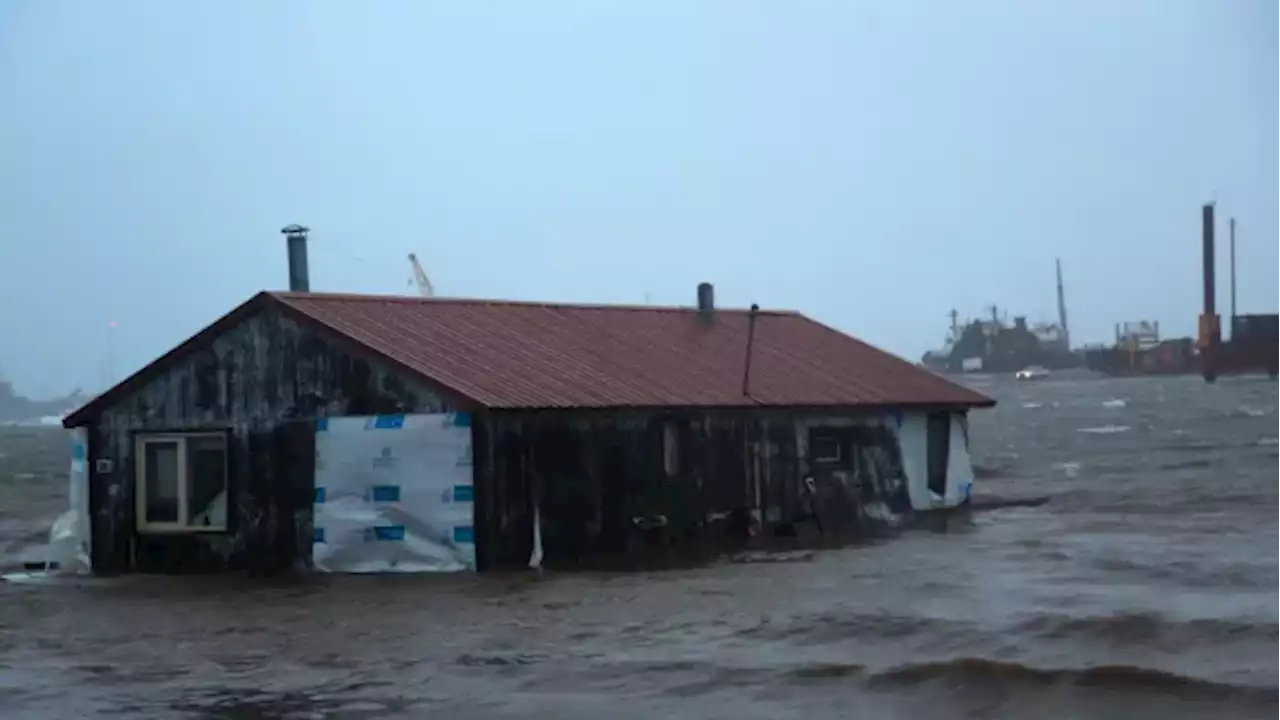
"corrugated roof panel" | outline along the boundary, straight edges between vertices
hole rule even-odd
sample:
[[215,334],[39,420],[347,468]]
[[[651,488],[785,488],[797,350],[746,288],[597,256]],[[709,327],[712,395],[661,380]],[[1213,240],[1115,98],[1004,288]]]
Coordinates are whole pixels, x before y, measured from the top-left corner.
[[306,316],[490,408],[602,408],[606,407],[939,405],[982,406],[993,404],[989,398],[793,312],[759,311],[751,365],[750,398],[742,395],[748,327],[747,311],[718,309],[709,320],[690,308],[599,306],[299,293],[272,293],[273,297]]

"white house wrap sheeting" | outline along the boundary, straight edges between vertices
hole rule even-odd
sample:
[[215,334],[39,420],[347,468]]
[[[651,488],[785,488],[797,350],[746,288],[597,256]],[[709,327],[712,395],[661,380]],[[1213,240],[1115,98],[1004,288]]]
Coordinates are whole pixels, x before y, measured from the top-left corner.
[[78,573],[88,573],[91,569],[91,542],[89,500],[89,478],[87,438],[87,428],[78,427],[70,430],[71,460],[69,470],[69,510],[56,520],[50,534],[51,560],[56,561],[62,569]]
[[24,554],[24,565],[43,568],[36,572],[19,572],[0,575],[0,580],[13,583],[24,582],[43,582],[64,574],[87,574],[91,572],[91,537],[89,517],[87,430],[81,426],[69,431],[70,456],[68,496],[68,508],[54,522],[50,530],[48,543]]
[[322,418],[317,420],[313,557],[314,568],[323,572],[428,572],[470,570],[475,568],[473,517],[473,477],[470,419],[465,413]]
[[908,481],[908,492],[914,510],[921,511],[959,506],[971,498],[974,482],[974,477],[967,439],[967,430],[960,415],[953,413],[950,420],[948,461],[945,494],[939,495],[930,490],[928,484],[928,433],[927,414],[907,411],[896,416],[903,469]]

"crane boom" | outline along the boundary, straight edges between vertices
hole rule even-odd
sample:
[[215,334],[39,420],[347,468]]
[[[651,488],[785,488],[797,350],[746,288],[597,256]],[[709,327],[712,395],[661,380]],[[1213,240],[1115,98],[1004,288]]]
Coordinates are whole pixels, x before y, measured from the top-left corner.
[[414,253],[409,253],[408,258],[413,270],[413,278],[420,295],[427,298],[434,297],[434,288]]

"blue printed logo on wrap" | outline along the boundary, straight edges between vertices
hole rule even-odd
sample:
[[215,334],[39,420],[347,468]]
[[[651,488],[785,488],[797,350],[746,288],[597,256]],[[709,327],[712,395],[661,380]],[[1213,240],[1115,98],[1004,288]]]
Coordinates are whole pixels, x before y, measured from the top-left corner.
[[405,528],[401,525],[392,526],[370,527],[365,529],[364,534],[364,542],[399,541],[405,540]]
[[404,425],[405,415],[381,415],[368,418],[365,422],[365,430],[371,430],[402,429]]
[[395,457],[390,446],[386,446],[382,448],[380,455],[372,460],[372,466],[376,469],[387,469],[399,466],[399,458]]
[[396,503],[400,502],[401,496],[401,488],[397,485],[378,485],[369,487],[365,497],[366,502],[376,503],[383,502]]

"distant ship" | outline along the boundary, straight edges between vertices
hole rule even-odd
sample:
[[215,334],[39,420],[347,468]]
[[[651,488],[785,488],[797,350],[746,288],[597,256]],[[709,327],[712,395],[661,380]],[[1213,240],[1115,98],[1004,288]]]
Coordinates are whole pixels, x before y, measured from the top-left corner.
[[996,306],[989,306],[990,318],[961,322],[958,311],[951,311],[951,331],[943,347],[939,350],[926,353],[921,362],[924,366],[937,372],[953,374],[974,373],[1014,374],[1032,366],[1048,370],[1061,370],[1081,367],[1084,363],[1082,355],[1071,350],[1060,260],[1056,265],[1059,322],[1029,325],[1025,317],[1014,317],[1011,325],[1002,319]]

